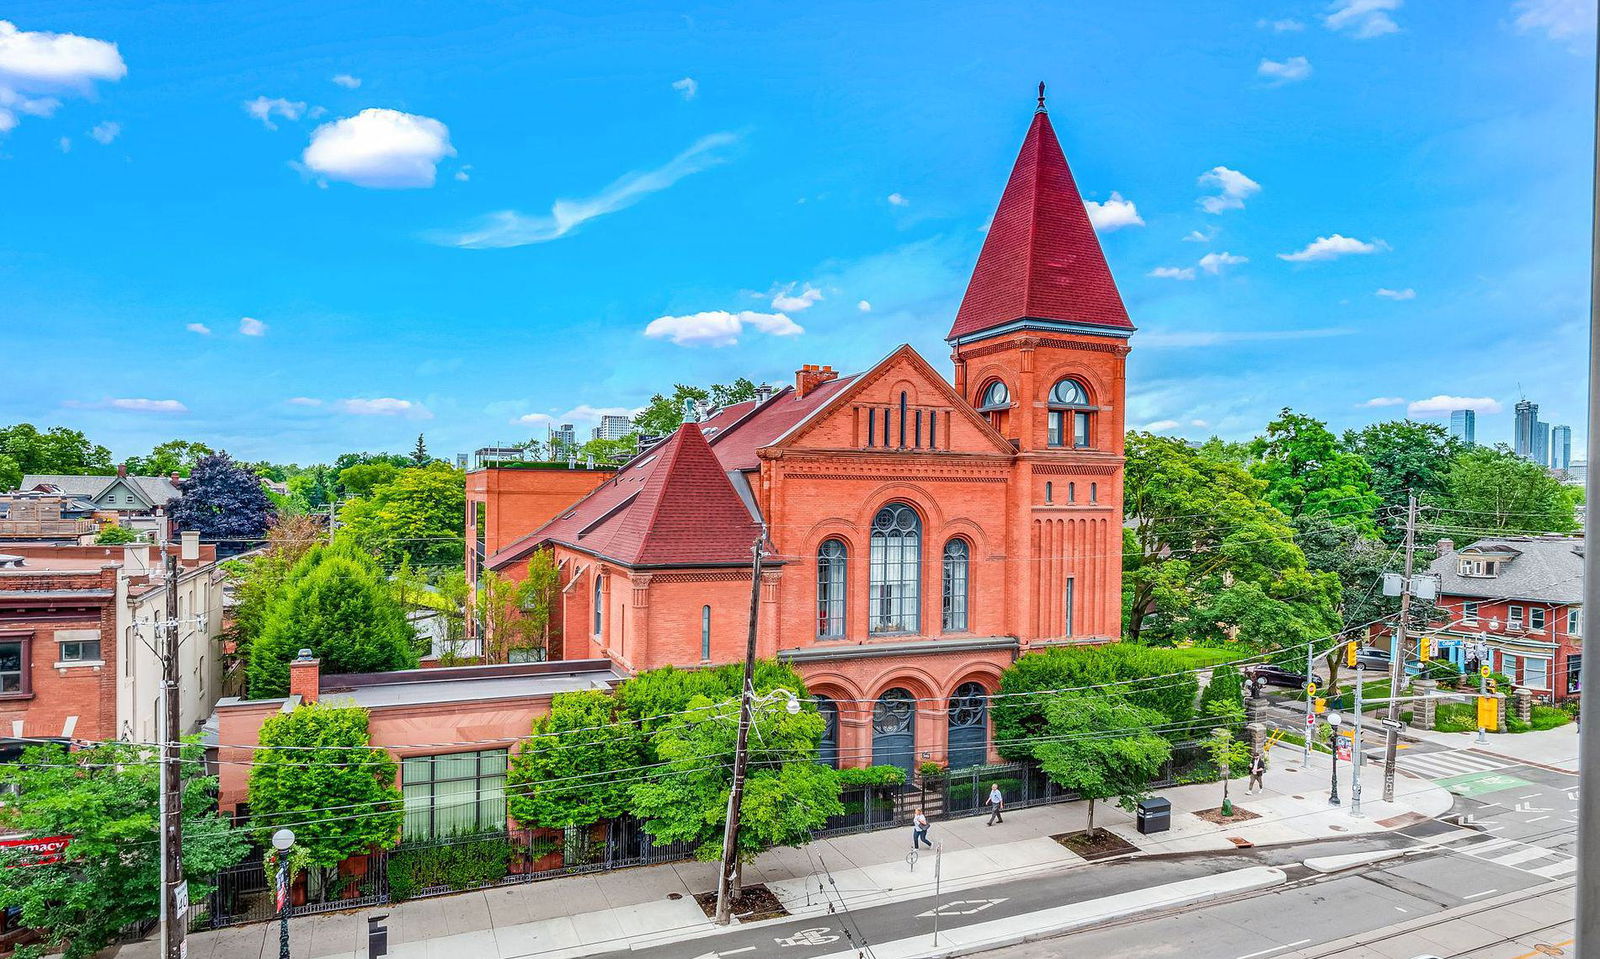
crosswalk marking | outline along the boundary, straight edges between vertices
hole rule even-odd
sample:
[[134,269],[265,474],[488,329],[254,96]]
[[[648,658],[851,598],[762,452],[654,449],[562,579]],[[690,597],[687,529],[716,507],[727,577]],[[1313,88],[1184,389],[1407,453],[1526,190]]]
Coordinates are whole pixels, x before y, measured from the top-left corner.
[[1502,865],[1511,866],[1550,856],[1551,851],[1535,846],[1530,846],[1512,852],[1503,856],[1491,857],[1490,861]]
[[1576,870],[1576,863],[1571,857],[1561,852],[1541,846],[1509,838],[1485,837],[1480,841],[1453,846],[1452,850],[1488,862],[1547,878],[1558,878]]
[[1530,869],[1525,871],[1549,879],[1555,879],[1576,871],[1576,860],[1567,860],[1554,864]]
[[1421,754],[1411,753],[1400,758],[1399,765],[1401,769],[1418,773],[1429,779],[1438,779],[1467,773],[1489,771],[1507,768],[1510,764],[1464,750]]

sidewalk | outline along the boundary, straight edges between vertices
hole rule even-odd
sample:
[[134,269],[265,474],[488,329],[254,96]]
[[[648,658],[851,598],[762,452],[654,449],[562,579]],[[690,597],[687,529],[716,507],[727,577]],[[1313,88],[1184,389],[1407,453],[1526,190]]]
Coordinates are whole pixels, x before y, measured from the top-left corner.
[[1443,732],[1407,728],[1402,737],[1434,743],[1454,749],[1469,749],[1518,762],[1526,762],[1574,773],[1578,772],[1578,724],[1569,724],[1554,729],[1502,734],[1488,733],[1488,744],[1477,744],[1477,731],[1461,732]]
[[[716,935],[723,930],[709,921],[693,897],[715,888],[716,863],[683,862],[487,889],[343,913],[303,917],[290,920],[294,959],[359,959],[365,955],[366,916],[387,913],[391,955],[397,959],[508,959],[525,956],[559,959]],[[1370,765],[1364,771],[1364,817],[1349,816],[1350,765],[1340,764],[1342,807],[1328,806],[1329,757],[1314,754],[1307,770],[1297,750],[1277,748],[1265,793],[1247,797],[1240,779],[1230,787],[1236,806],[1260,817],[1223,827],[1192,815],[1221,804],[1220,782],[1159,790],[1174,805],[1171,831],[1140,836],[1131,817],[1111,803],[1097,803],[1096,822],[1139,847],[1141,855],[1235,848],[1235,839],[1260,846],[1381,832],[1445,813],[1453,803],[1449,792],[1421,779],[1399,778],[1394,803],[1381,803],[1381,769]],[[746,884],[765,883],[793,915],[821,914],[829,908],[819,889],[831,878],[830,892],[857,908],[933,894],[933,856],[926,849],[915,864],[908,863],[909,828],[822,839],[802,849],[773,849],[745,868]],[[1088,804],[1079,802],[1008,811],[1005,823],[988,828],[984,815],[935,823],[930,837],[940,844],[943,893],[1086,866],[1086,861],[1048,837],[1085,828]],[[190,959],[273,959],[278,951],[276,922],[197,933],[188,937]],[[154,959],[159,950],[149,939],[114,952],[119,959]]]

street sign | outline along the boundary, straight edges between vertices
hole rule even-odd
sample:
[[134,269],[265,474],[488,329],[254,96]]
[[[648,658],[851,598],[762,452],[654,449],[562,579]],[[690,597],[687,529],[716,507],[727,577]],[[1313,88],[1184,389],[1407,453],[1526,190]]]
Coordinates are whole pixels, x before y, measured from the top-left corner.
[[1397,720],[1381,719],[1379,724],[1384,728],[1398,731],[1403,728],[1403,724]]
[[1316,718],[1314,714],[1308,714],[1306,717],[1306,725],[1313,728],[1316,724]]
[[1480,668],[1480,676],[1486,678],[1490,676],[1491,672],[1490,666],[1486,665],[1482,665]]
[[186,880],[178,884],[175,895],[176,903],[176,913],[175,918],[181,920],[187,915],[190,905],[188,880]]
[[1337,759],[1348,761],[1351,759],[1352,751],[1352,745],[1350,740],[1341,739],[1336,743],[1337,755]]
[[1315,682],[1308,682],[1306,685],[1306,693],[1308,697],[1314,697],[1318,688]]

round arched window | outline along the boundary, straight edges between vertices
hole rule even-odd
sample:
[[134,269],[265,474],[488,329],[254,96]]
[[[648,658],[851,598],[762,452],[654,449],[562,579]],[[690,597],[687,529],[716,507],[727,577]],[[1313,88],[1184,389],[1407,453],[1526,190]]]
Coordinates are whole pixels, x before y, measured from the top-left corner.
[[1009,408],[1010,404],[1009,390],[1003,381],[995,380],[986,386],[981,395],[979,409],[981,411],[988,411]]
[[1049,446],[1083,448],[1093,445],[1093,422],[1094,408],[1090,403],[1087,391],[1080,382],[1069,377],[1058,380],[1051,390],[1047,404],[1049,408],[1047,442]]
[[1064,378],[1056,383],[1052,389],[1049,398],[1049,405],[1054,406],[1086,406],[1090,404],[1087,392],[1081,383],[1071,378]]

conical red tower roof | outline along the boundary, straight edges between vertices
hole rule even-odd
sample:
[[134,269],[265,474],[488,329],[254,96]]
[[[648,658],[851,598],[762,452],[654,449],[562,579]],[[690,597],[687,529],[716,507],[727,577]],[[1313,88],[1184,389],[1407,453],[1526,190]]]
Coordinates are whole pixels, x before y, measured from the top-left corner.
[[1130,331],[1134,328],[1128,316],[1043,103],[1042,88],[1039,105],[997,209],[948,339],[952,340],[1029,319]]

